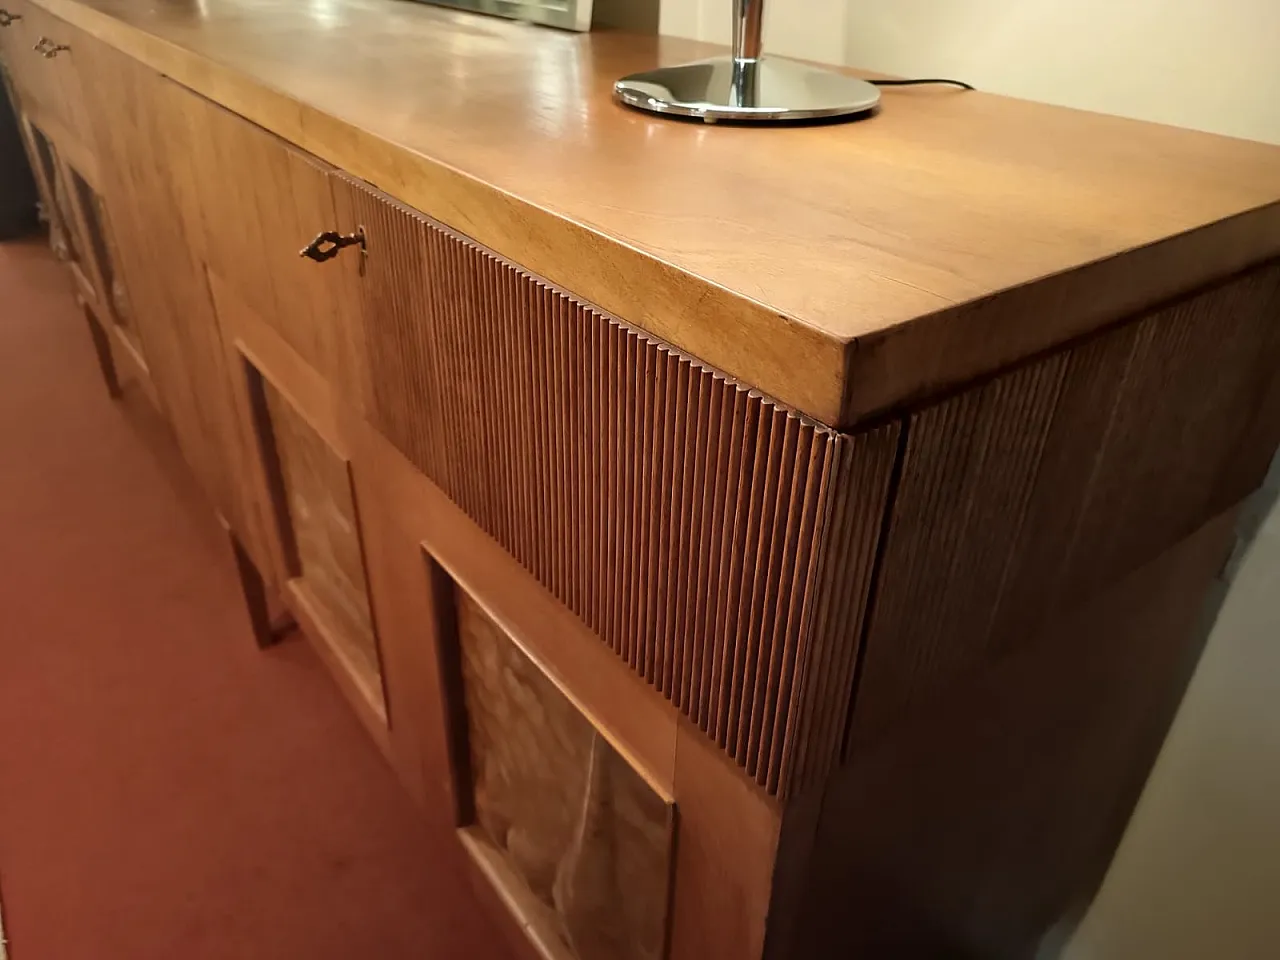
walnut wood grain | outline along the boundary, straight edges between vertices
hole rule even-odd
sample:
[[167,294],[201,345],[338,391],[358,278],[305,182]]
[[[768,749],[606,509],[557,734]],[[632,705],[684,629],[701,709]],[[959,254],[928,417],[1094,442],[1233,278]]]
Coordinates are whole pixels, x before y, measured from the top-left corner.
[[492,19],[385,0],[335,0],[320,9],[283,0],[217,0],[174,7],[137,0],[41,0],[42,7],[157,70],[640,327],[825,423],[848,426],[862,417],[1005,365],[1280,252],[1280,153],[1273,147],[981,94],[923,91],[889,93],[882,112],[867,122],[779,131],[683,125],[627,111],[609,102],[609,84],[624,73],[710,54],[717,48],[691,42],[613,34],[569,36]]
[[444,640],[458,645],[469,760],[471,811],[485,838],[502,854],[516,881],[531,893],[538,914],[528,922],[547,929],[563,946],[562,954],[585,960],[657,960],[665,954],[673,819],[671,804],[652,789],[586,718],[468,594],[456,591],[456,637]]
[[906,449],[857,696],[850,747],[877,736],[946,684],[1033,636],[1056,610],[1079,602],[1157,556],[1257,488],[1280,438],[1280,407],[1275,386],[1280,360],[1280,264],[1273,264],[1149,314],[1138,321],[997,378],[913,415],[908,422]]
[[790,900],[775,898],[775,907],[793,910],[791,917],[771,916],[768,958],[919,957],[1024,959],[1047,955],[1052,929],[1064,934],[1082,914],[1103,878],[1207,637],[1205,601],[1234,544],[1235,509],[1212,521],[1138,569],[1109,583],[1086,601],[1060,611],[1010,650],[941,690],[873,741],[863,743],[827,786],[808,863],[778,880],[792,885]]
[[342,176],[333,184],[339,207],[350,211],[342,232],[363,226],[369,247],[366,273],[360,283],[368,364],[368,415],[375,426],[651,685],[663,693],[771,793],[820,778],[836,760],[847,702],[870,569],[896,449],[895,423],[850,438],[821,428],[537,278],[409,208]]

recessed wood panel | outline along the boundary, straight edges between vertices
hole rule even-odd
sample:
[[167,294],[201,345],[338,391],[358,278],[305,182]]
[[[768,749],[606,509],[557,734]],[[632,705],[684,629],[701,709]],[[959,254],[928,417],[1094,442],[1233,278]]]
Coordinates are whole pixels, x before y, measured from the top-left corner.
[[816,425],[527,273],[432,221],[352,181],[334,179],[337,202],[350,219],[341,228],[364,227],[368,245],[363,307],[369,371],[369,415],[376,427],[645,680],[663,693],[771,793],[785,794],[792,785],[820,777],[836,757],[858,638],[874,548],[896,450],[896,423],[851,438]]
[[895,504],[854,717],[853,740],[872,738],[962,671],[989,661],[1034,635],[1055,610],[1081,601],[1155,557],[1257,488],[1280,438],[1280,265],[1273,264],[1149,314],[1144,318],[986,383],[910,417],[902,477]]
[[588,960],[659,960],[666,950],[674,808],[629,763],[582,712],[469,594],[453,589],[452,633],[440,642],[455,645],[452,683],[460,705],[452,718],[461,739],[455,761],[463,829],[467,828],[468,846],[487,846],[482,862],[496,857],[502,865],[488,873],[503,890],[533,942],[546,954]]
[[381,668],[368,597],[363,553],[348,461],[339,456],[255,367],[245,362],[258,439],[290,584],[302,593],[321,624],[325,637],[317,638],[337,648],[340,661],[383,712]]
[[1086,909],[1112,858],[1208,633],[1205,599],[1234,543],[1234,510],[1079,604],[1062,610],[1012,650],[957,678],[871,742],[864,742],[827,784],[808,867],[789,923],[771,921],[768,960],[848,958],[996,958],[1018,960],[1057,955],[1050,932],[1064,933]]

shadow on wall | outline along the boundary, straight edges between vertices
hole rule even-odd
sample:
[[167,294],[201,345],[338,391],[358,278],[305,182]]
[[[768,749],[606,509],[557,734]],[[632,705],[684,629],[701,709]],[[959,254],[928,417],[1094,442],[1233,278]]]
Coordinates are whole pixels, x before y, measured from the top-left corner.
[[1235,960],[1269,960],[1280,955],[1280,916],[1275,909],[1275,891],[1280,888],[1280,824],[1275,813],[1275,796],[1280,793],[1280,547],[1280,461],[1277,457],[1261,490],[1244,507],[1240,522],[1240,541],[1207,608],[1206,629],[1212,630],[1194,677],[1099,894],[1073,936],[1057,934],[1043,943],[1042,960],[1129,960],[1136,957],[1187,960],[1221,956]]
[[1246,505],[1241,518],[1240,535],[1241,545],[1235,554],[1228,576],[1228,580],[1233,575],[1243,557],[1252,546],[1261,528],[1280,503],[1280,455],[1276,455],[1262,488]]

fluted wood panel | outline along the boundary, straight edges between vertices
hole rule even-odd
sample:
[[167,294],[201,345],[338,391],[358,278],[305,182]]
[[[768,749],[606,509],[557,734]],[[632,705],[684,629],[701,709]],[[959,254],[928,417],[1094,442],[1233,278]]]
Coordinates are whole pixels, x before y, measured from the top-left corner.
[[1272,264],[1149,314],[1142,319],[999,377],[910,417],[901,481],[896,497],[854,718],[854,741],[875,736],[920,698],[960,673],[1032,637],[1055,610],[1076,604],[1157,556],[1258,487],[1280,435],[1280,266]]
[[391,441],[636,671],[704,730],[761,785],[775,794],[820,776],[837,757],[873,552],[896,448],[896,424],[849,438],[806,420],[536,278],[421,215],[355,183],[335,184],[336,204],[366,229],[368,248],[363,310],[369,366],[369,416]]

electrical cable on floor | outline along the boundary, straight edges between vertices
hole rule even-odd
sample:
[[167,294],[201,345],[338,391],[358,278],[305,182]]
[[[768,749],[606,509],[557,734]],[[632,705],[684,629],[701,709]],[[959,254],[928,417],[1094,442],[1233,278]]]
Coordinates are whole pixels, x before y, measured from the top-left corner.
[[922,78],[920,79],[877,79],[868,81],[874,85],[882,87],[896,87],[926,85],[949,85],[970,91],[976,90],[973,86],[963,81],[943,78]]

